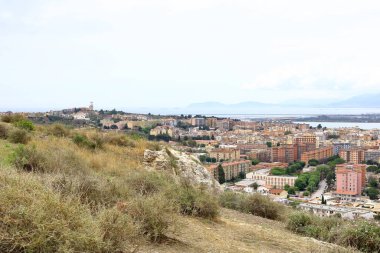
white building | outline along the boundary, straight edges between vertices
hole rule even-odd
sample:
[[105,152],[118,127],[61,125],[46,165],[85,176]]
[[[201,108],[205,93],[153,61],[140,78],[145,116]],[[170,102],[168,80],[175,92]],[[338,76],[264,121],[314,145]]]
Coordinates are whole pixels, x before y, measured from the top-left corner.
[[373,219],[375,214],[373,212],[365,210],[352,208],[342,207],[327,205],[313,204],[307,203],[303,203],[298,206],[301,210],[302,210],[310,212],[317,216],[326,217],[332,216],[338,214],[340,214],[342,218],[346,219],[350,219],[363,218],[369,220],[369,219]]

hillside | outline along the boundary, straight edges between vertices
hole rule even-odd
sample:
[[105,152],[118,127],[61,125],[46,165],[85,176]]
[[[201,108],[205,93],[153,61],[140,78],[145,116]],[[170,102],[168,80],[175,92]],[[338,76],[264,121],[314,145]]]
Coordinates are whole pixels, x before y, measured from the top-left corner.
[[[14,123],[0,123],[0,252],[160,252],[164,253],[177,252],[350,252],[332,245],[296,235],[285,229],[284,223],[220,208],[217,195],[211,188],[207,189],[195,186],[166,172],[146,171],[143,167],[143,156],[146,149],[156,150],[163,149],[156,143],[149,142],[138,136],[101,132],[91,129],[69,129],[61,125],[45,126],[34,126],[21,120]],[[169,163],[174,171],[177,167],[177,161],[167,150],[170,159]]]
[[260,217],[242,213],[227,209],[222,209],[220,221],[212,222],[200,219],[184,217],[180,219],[181,232],[171,234],[170,237],[174,239],[165,244],[146,246],[142,248],[142,252],[156,253],[174,253],[178,252],[201,253],[234,253],[238,252],[245,253],[272,253],[295,252],[305,253],[340,252],[355,252],[350,250],[342,248],[332,244],[321,242],[311,238],[298,236],[287,231],[283,223],[266,219]]

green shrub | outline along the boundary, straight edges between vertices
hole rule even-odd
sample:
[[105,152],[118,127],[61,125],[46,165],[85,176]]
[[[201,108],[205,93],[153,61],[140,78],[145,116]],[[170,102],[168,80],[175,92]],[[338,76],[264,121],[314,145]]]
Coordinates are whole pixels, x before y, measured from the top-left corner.
[[26,144],[29,142],[30,138],[30,137],[27,131],[23,129],[14,129],[10,131],[8,138],[9,141],[13,143]]
[[14,123],[15,126],[21,129],[23,129],[29,131],[33,131],[35,128],[34,124],[31,121],[23,119],[23,120],[18,121]]
[[27,171],[44,171],[45,167],[45,160],[43,156],[37,151],[35,146],[30,146],[18,145],[20,146],[16,147],[9,157],[9,160],[11,164],[15,165],[16,168],[21,169]]
[[94,142],[90,140],[85,136],[80,134],[75,134],[75,136],[73,138],[73,142],[78,145],[78,146],[87,148],[93,150],[97,148],[97,143]]

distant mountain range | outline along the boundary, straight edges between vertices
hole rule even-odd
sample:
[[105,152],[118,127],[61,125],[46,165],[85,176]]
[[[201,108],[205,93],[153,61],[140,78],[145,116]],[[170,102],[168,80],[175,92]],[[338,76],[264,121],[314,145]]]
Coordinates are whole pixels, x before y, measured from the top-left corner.
[[[335,102],[334,100],[328,99],[304,99],[287,101],[276,104],[251,101],[229,104],[213,101],[198,103],[194,103],[182,108],[140,108],[132,111],[143,113],[164,114],[300,114],[342,114],[351,113],[355,114],[368,113],[380,113],[380,94],[370,94],[366,95],[355,96],[345,100]],[[350,110],[350,108],[354,108],[356,110]],[[335,110],[331,110],[332,107]]]
[[346,100],[330,104],[331,107],[341,107],[360,108],[371,108],[376,107],[374,108],[380,107],[380,94],[366,94],[368,95],[363,95],[355,96]]

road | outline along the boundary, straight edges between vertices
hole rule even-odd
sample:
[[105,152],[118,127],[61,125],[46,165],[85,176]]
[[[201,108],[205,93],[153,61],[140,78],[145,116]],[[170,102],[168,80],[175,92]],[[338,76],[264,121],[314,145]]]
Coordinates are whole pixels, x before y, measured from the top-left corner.
[[319,187],[317,191],[316,191],[311,195],[311,199],[317,198],[317,197],[321,198],[321,196],[325,191],[327,189],[327,185],[326,180],[324,180],[319,183]]

